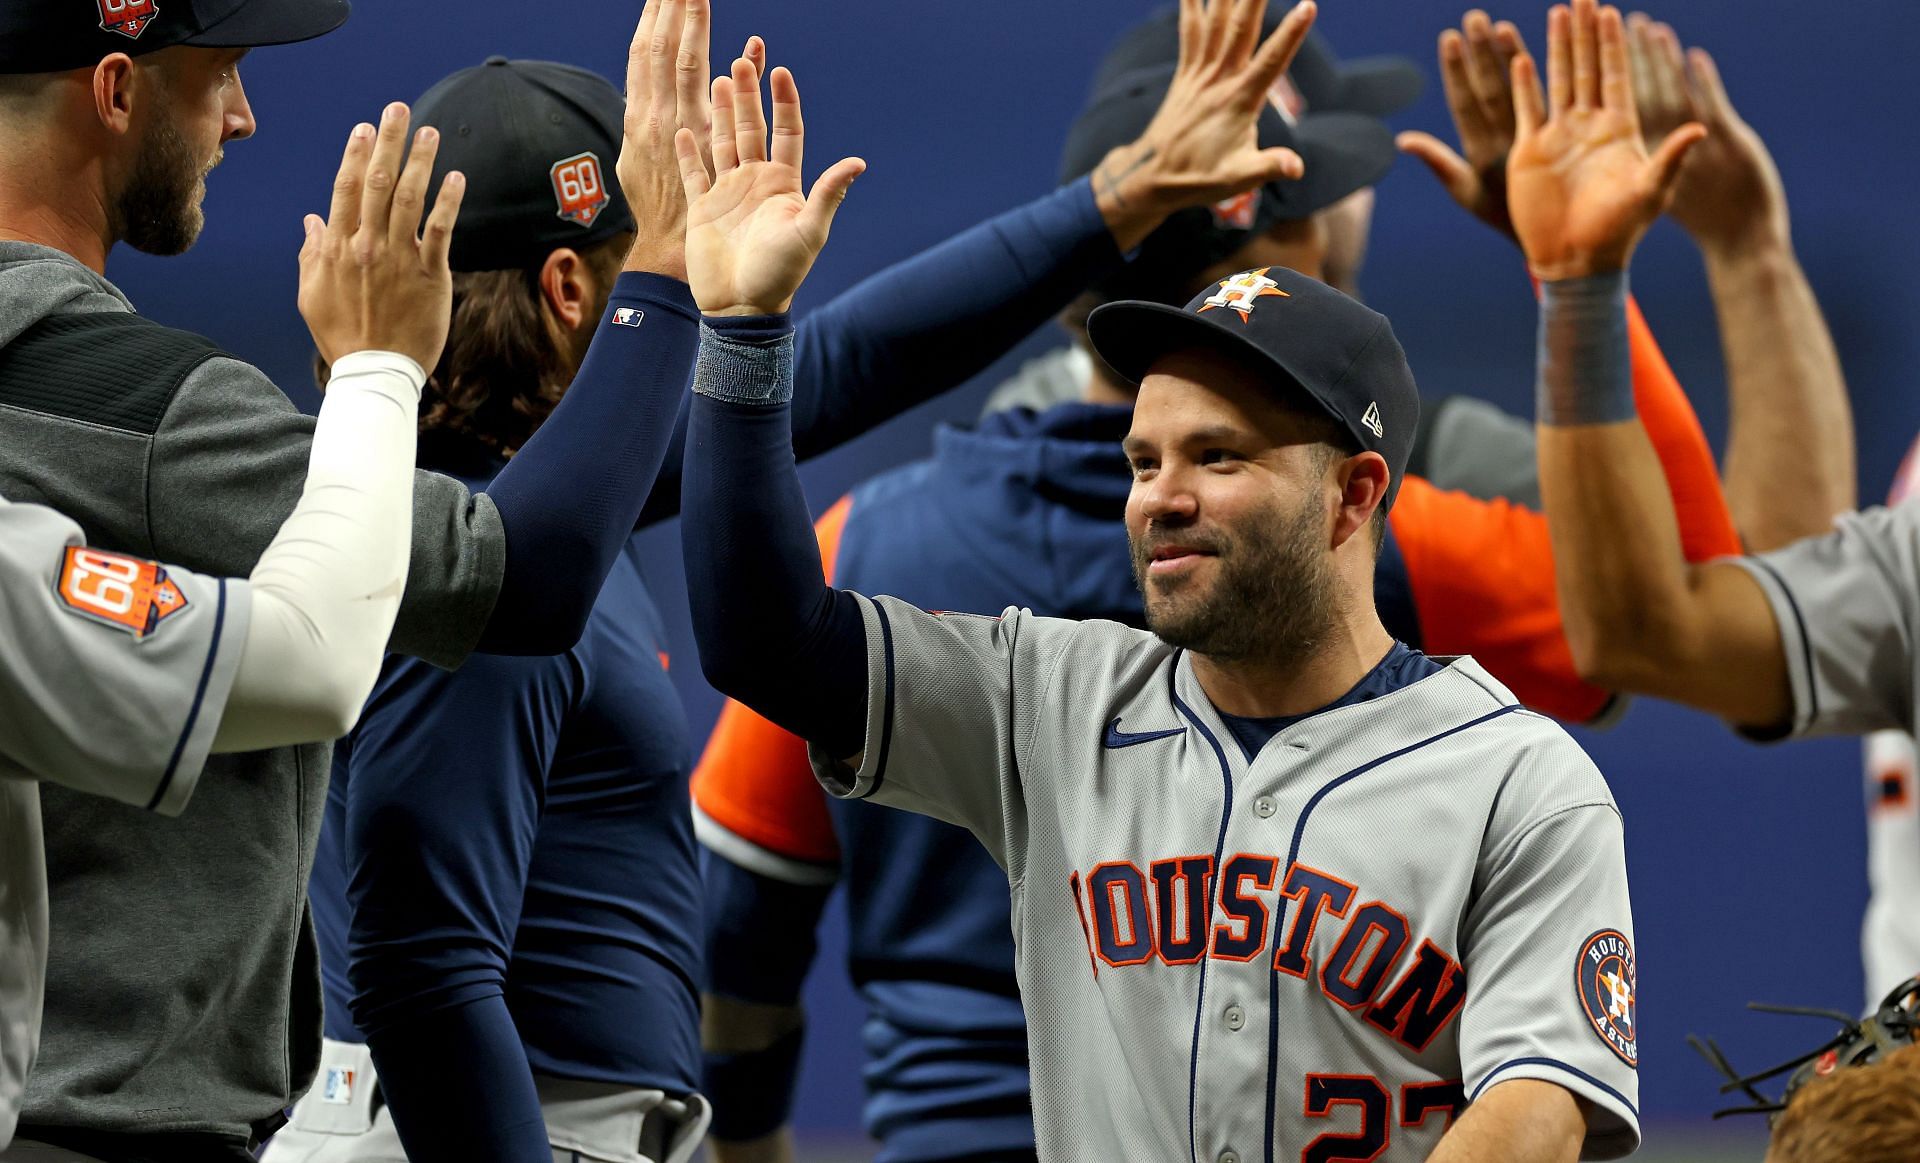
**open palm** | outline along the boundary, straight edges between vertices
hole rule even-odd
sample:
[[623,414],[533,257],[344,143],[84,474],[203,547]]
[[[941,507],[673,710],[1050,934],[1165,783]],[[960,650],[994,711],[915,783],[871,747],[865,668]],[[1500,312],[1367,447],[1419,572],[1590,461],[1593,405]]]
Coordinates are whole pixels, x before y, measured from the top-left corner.
[[775,69],[770,78],[774,111],[771,155],[756,69],[744,59],[735,62],[732,76],[713,81],[713,169],[710,174],[691,131],[681,130],[675,143],[689,204],[687,243],[689,281],[697,303],[708,316],[784,313],[826,243],[835,212],[865,164],[857,158],[840,161],[817,181],[809,197],[801,183],[804,137],[797,86],[786,68]]
[[1539,79],[1530,58],[1523,55],[1513,61],[1517,138],[1508,164],[1509,206],[1515,231],[1537,276],[1550,281],[1624,269],[1637,242],[1665,206],[1684,155],[1706,132],[1696,123],[1676,128],[1651,156],[1641,139],[1622,19],[1617,9],[1598,6],[1594,0],[1577,0],[1571,10],[1557,5],[1549,15],[1548,103],[1542,101]]

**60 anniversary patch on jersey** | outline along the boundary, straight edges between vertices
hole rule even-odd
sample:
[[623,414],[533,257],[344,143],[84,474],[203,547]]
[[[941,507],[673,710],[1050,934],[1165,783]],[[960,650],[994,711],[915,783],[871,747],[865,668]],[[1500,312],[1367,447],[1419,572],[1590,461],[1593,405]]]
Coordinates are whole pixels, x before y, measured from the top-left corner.
[[1608,929],[1595,933],[1583,944],[1576,967],[1576,986],[1586,1013],[1596,1033],[1616,1055],[1629,1065],[1637,1067],[1637,979],[1634,956],[1630,941],[1620,931]]

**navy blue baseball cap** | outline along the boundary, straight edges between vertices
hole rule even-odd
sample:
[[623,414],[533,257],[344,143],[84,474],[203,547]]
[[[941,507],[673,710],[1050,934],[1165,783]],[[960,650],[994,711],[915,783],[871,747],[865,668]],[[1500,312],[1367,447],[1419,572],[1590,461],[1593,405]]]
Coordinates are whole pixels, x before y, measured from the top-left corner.
[[292,43],[312,39],[337,29],[350,16],[350,0],[6,0],[0,7],[0,75],[56,72],[88,67],[117,52],[135,57],[177,44],[216,48],[247,48]]
[[[1416,63],[1405,57],[1383,55],[1343,61],[1319,29],[1310,30],[1286,75],[1297,93],[1290,98],[1301,103],[1306,111],[1342,111],[1384,118],[1416,103],[1424,86],[1424,74]],[[1150,65],[1171,64],[1178,59],[1178,9],[1162,8],[1121,35],[1101,63],[1092,87],[1097,93],[1125,73]],[[1274,3],[1265,16],[1262,40],[1275,30],[1291,6]]]
[[1327,285],[1287,269],[1275,267],[1243,272],[1205,290],[1183,308],[1136,300],[1107,304],[1094,311],[1088,321],[1089,338],[1098,355],[1125,380],[1138,386],[1156,362],[1169,355],[1200,349],[1235,357],[1268,379],[1277,394],[1295,397],[1306,407],[1319,409],[1340,423],[1362,450],[1379,453],[1392,473],[1385,508],[1395,500],[1412,450],[1420,413],[1418,389],[1404,353],[1385,317]]
[[[1391,129],[1374,116],[1345,112],[1308,113],[1295,117],[1270,101],[1260,112],[1257,129],[1259,146],[1292,148],[1302,157],[1305,172],[1299,181],[1277,181],[1215,206],[1191,208],[1174,214],[1144,242],[1132,261],[1095,285],[1102,297],[1152,299],[1173,305],[1185,297],[1194,275],[1220,262],[1279,222],[1302,220],[1381,180],[1398,158]],[[1062,181],[1069,181],[1091,172],[1112,149],[1137,139],[1155,116],[1170,87],[1176,66],[1162,63],[1120,74],[1095,96],[1070,131],[1062,159]]]
[[414,106],[414,125],[436,127],[442,135],[432,180],[434,189],[449,171],[461,170],[469,181],[450,252],[452,270],[466,272],[537,267],[556,248],[589,246],[635,229],[635,221],[619,185],[616,170],[623,134],[625,96],[604,78],[588,70],[556,62],[515,60],[496,55],[481,65],[458,71],[430,88]]

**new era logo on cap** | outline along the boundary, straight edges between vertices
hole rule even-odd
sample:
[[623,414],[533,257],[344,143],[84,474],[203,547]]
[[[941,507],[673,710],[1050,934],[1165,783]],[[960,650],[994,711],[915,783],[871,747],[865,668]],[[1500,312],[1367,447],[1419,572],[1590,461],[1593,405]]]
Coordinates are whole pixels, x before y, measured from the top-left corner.
[[100,26],[102,30],[121,34],[131,39],[138,39],[148,26],[159,14],[155,0],[97,0],[101,21]]
[[611,201],[600,161],[593,152],[584,152],[554,163],[550,173],[559,207],[559,217],[589,228]]
[[1384,438],[1384,427],[1377,401],[1373,401],[1369,406],[1362,419],[1362,424],[1378,438]]

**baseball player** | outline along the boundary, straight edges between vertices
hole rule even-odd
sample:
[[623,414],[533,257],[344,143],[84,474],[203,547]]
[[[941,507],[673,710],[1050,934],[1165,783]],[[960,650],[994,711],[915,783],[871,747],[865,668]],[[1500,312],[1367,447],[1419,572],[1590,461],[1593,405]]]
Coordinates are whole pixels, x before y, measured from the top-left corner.
[[[1288,1154],[1537,1159],[1625,1153],[1636,1144],[1634,978],[1620,821],[1598,772],[1552,722],[1525,711],[1470,659],[1441,664],[1392,641],[1371,605],[1374,553],[1419,415],[1414,382],[1384,320],[1324,285],[1278,268],[1238,273],[1187,305],[1114,304],[1090,318],[1096,351],[1141,388],[1125,450],[1135,473],[1126,516],[1152,633],[1108,623],[934,614],[825,587],[789,452],[783,301],[694,279],[706,321],[690,437],[685,541],[696,631],[709,681],[810,741],[829,789],[932,815],[970,828],[1008,872],[1032,1055],[1039,1151],[1042,1157],[1240,1159]],[[1382,840],[1400,826],[1423,842]]]
[[[1003,875],[971,835],[938,821],[822,797],[800,741],[734,702],[728,704],[695,776],[696,825],[707,854],[711,993],[706,1006],[716,1150],[724,1160],[778,1157],[804,1030],[797,1001],[816,948],[815,930],[834,883],[845,884],[850,921],[849,967],[867,1008],[867,1130],[881,1141],[881,1160],[940,1160],[1033,1150],[1025,1045]],[[992,611],[1013,604],[1046,615],[1140,623],[1139,596],[1118,522],[1130,480],[1118,446],[1130,420],[1131,390],[1096,363],[1055,355],[1033,363],[1000,396],[1056,406],[989,415],[975,431],[941,430],[933,458],[877,477],[832,508],[816,529],[831,583],[943,610]],[[1438,490],[1416,470],[1391,515],[1374,589],[1384,625],[1403,642],[1437,639],[1460,651],[1485,647],[1500,660],[1492,670],[1531,704],[1589,716],[1607,707],[1608,693],[1578,681],[1559,630],[1543,517],[1513,504],[1481,504],[1451,488],[1486,489],[1501,469],[1477,433],[1496,431],[1524,461],[1524,484],[1536,497],[1531,426],[1522,423],[1516,440],[1498,412],[1490,425],[1467,403],[1440,429],[1423,421],[1420,440],[1443,436],[1422,460],[1450,483]],[[1385,127],[1365,119],[1317,114],[1344,86],[1317,81],[1298,62],[1297,146],[1318,181],[1310,191],[1262,189],[1264,216],[1280,215],[1254,243],[1219,220],[1174,221],[1160,231],[1182,241],[1157,247],[1162,255],[1231,254],[1321,277],[1339,224],[1288,219],[1343,206],[1391,160]],[[1645,329],[1636,332],[1635,369],[1645,407],[1666,424],[1677,506],[1703,544],[1736,547],[1716,487],[1699,490],[1714,505],[1688,504],[1683,485],[1715,476],[1695,419]],[[1154,268],[1161,285],[1188,289],[1195,258]],[[1097,97],[1088,122],[1111,130],[1113,119]],[[1080,127],[1069,150],[1087,151],[1099,138]],[[1151,282],[1130,270],[1102,282],[1141,285]],[[1139,31],[1122,38],[1117,53],[1138,45]],[[1042,563],[1013,574],[1005,560]],[[1360,76],[1394,67],[1376,60]]]
[[[1550,81],[1550,111],[1532,90],[1512,166],[1514,220],[1531,262],[1550,288],[1543,305],[1540,456],[1543,486],[1557,555],[1570,640],[1586,674],[1715,712],[1753,737],[1768,738],[1914,728],[1913,649],[1908,638],[1917,546],[1913,502],[1842,516],[1832,532],[1749,558],[1690,567],[1673,554],[1671,528],[1658,506],[1648,504],[1651,474],[1640,420],[1615,390],[1619,354],[1612,332],[1631,252],[1685,152],[1703,133],[1698,125],[1683,126],[1650,160],[1638,139],[1635,112],[1623,101],[1625,36],[1619,12],[1584,1],[1553,16],[1580,82],[1562,68]],[[1571,209],[1588,211],[1583,231],[1567,229]]]
[[1906,1044],[1876,1063],[1834,1072],[1805,1084],[1776,1119],[1764,1163],[1819,1163],[1843,1159],[1853,1163],[1905,1163],[1912,1155],[1914,1142],[1920,1135],[1920,1047]]
[[[413,417],[425,375],[446,337],[450,277],[445,253],[464,184],[443,184],[424,242],[380,247],[371,271],[340,261],[356,243],[374,241],[368,223],[394,199],[393,190],[369,190],[355,214],[310,221],[302,256],[302,305],[320,348],[342,356],[315,426],[309,468],[301,499],[246,580],[222,579],[86,546],[78,524],[41,506],[0,503],[0,718],[8,727],[0,743],[0,1151],[10,1142],[38,1040],[49,930],[38,780],[114,800],[138,809],[176,817],[193,794],[208,756],[333,738],[351,726],[374,679],[404,589],[413,487]],[[397,188],[422,199],[438,143],[431,135],[420,143]],[[55,1150],[22,1150],[21,1158],[53,1158]]]
[[[93,546],[214,576],[246,576],[300,497],[310,458],[312,426],[261,373],[202,340],[143,320],[100,272],[115,242],[173,254],[198,235],[205,175],[223,147],[257,128],[237,70],[244,47],[319,35],[346,17],[341,0],[196,0],[104,6],[20,0],[0,20],[0,228],[0,406],[0,495],[48,505],[75,520]],[[329,747],[259,749],[209,760],[191,810],[176,823],[55,785],[41,789],[52,928],[40,1056],[23,1100],[19,1137],[101,1158],[245,1159],[312,1079],[319,1053],[319,991],[304,891],[324,805]],[[474,649],[549,653],[574,644],[665,453],[696,344],[697,323],[678,271],[685,197],[670,178],[679,93],[654,94],[625,144],[643,180],[628,192],[639,234],[611,306],[643,326],[605,328],[567,398],[481,497],[446,475],[416,475],[408,574],[389,646],[452,667]],[[404,105],[353,135],[335,214],[399,171],[409,129]],[[399,235],[418,225],[411,209],[373,220]]]
[[[426,1158],[526,1157],[543,1147],[625,1160],[638,1148],[644,1158],[679,1157],[697,1144],[704,1121],[698,1074],[699,891],[687,801],[688,729],[665,674],[658,619],[630,549],[612,573],[580,646],[553,660],[472,659],[457,674],[398,657],[390,661],[360,728],[340,749],[312,891],[330,1004],[321,1078],[268,1151],[274,1160]],[[1157,174],[1194,171],[1136,167],[1125,209],[1083,180],[870,281],[809,318],[799,356],[816,447],[963,380],[1006,343],[1055,312],[1082,282],[1119,262],[1119,241],[1166,216]],[[599,241],[631,228],[616,205],[600,209],[593,224],[552,223],[551,160],[610,155],[622,112],[617,92],[575,69],[499,58],[440,83],[420,102],[418,117],[443,126],[479,173],[468,202],[488,228],[455,240],[462,319],[540,310],[561,332],[574,325],[555,305],[593,301],[590,271]],[[517,445],[547,384],[486,378],[459,325],[430,391],[423,461],[484,480]],[[1196,98],[1157,132],[1183,138],[1238,138],[1252,111]],[[1231,187],[1250,159],[1223,149],[1200,171]],[[670,457],[658,496],[641,517],[673,512],[678,474]],[[732,131],[732,76],[719,82],[716,126]],[[519,368],[563,361],[541,349],[498,361]],[[705,68],[705,7],[686,35]],[[569,284],[566,293],[526,295],[528,282]],[[679,5],[662,5],[658,21],[677,32]],[[1218,199],[1209,187],[1170,201]],[[1228,74],[1221,86],[1266,82]],[[1222,5],[1209,27],[1236,15]],[[933,289],[902,298],[902,285]]]

